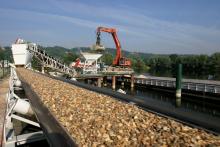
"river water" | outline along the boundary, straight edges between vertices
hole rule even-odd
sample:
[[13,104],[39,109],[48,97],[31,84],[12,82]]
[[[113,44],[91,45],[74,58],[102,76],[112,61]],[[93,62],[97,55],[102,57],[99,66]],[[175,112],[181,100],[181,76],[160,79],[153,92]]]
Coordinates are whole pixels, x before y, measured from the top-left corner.
[[[194,113],[203,114],[207,115],[211,117],[216,117],[220,118],[220,99],[217,101],[209,100],[203,97],[199,97],[187,96],[182,95],[181,101],[180,99],[176,99],[175,94],[169,93],[163,91],[155,90],[144,88],[139,88],[137,87],[131,90],[131,88],[130,87],[122,86],[118,83],[117,82],[116,89],[116,90],[121,89],[125,91],[127,93],[126,94],[134,96],[134,98],[144,103],[148,101],[148,100],[152,100],[158,103],[165,105],[171,109],[174,110],[189,110]],[[111,82],[109,81],[106,88],[109,88],[111,91]]]
[[185,109],[198,113],[204,113],[214,117],[219,117],[220,119],[220,102],[216,102],[210,101],[204,98],[200,97],[182,96],[181,101],[180,99],[176,99],[175,94],[167,93],[155,90],[149,89],[137,88],[131,91],[130,88],[123,88],[119,86],[117,87],[120,88],[126,91],[127,94],[132,95],[143,101],[145,101],[148,99],[152,99],[161,103],[166,103],[167,105],[168,106],[175,110],[176,109]]
[[[189,115],[195,115],[200,116],[207,119],[208,120],[213,118],[220,121],[220,99],[219,101],[215,101],[207,100],[206,98],[202,97],[182,96],[181,101],[180,99],[176,99],[175,94],[169,93],[167,93],[163,91],[154,90],[145,88],[136,88],[131,90],[131,88],[129,87],[119,86],[121,85],[117,83],[116,90],[120,89],[125,90],[126,94],[134,96],[135,99],[138,99],[139,102],[146,103],[148,102],[148,100],[154,101],[159,105],[163,105],[167,107],[171,110],[174,111],[178,111],[189,112]],[[111,89],[111,83],[108,83],[108,84],[107,88]]]

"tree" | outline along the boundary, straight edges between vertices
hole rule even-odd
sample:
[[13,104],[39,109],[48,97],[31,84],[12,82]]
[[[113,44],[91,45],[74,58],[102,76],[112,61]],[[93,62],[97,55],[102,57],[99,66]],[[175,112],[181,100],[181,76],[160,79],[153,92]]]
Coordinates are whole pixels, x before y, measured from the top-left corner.
[[198,66],[202,71],[206,71],[208,68],[209,59],[208,55],[199,55],[198,60]]
[[63,57],[63,61],[67,64],[69,64],[77,59],[79,56],[74,53],[70,52],[68,52],[64,54]]
[[155,58],[150,58],[148,64],[149,62],[148,66],[150,66],[152,68],[156,68],[157,62],[157,58],[153,57]]
[[147,67],[142,59],[137,59],[134,69],[137,73],[141,73],[145,72],[150,68]]
[[4,58],[4,51],[2,47],[0,47],[0,60],[3,60]]
[[158,67],[163,69],[167,69],[171,68],[171,61],[170,57],[166,56],[161,56],[163,57],[159,57],[157,61],[158,63]]
[[101,58],[102,61],[107,65],[112,65],[113,61],[113,55],[109,53],[105,53],[107,54],[104,54]]
[[211,55],[211,66],[214,70],[216,72],[220,72],[220,53],[213,53],[215,54]]
[[171,54],[169,57],[172,63],[176,63],[178,56],[177,54]]

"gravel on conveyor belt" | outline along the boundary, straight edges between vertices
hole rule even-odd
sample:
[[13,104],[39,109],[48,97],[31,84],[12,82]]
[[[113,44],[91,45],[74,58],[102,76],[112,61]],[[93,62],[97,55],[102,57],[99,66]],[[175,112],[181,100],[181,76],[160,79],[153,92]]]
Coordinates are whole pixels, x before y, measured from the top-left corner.
[[38,94],[45,106],[47,106],[52,113],[67,130],[79,146],[134,146],[150,146],[154,145],[159,146],[204,146],[208,145],[215,146],[220,146],[220,137],[196,128],[192,128],[175,121],[171,119],[165,118],[143,110],[133,105],[119,101],[111,97],[71,85],[67,83],[44,76],[26,69],[21,68],[16,70],[24,80],[31,85],[32,89]]

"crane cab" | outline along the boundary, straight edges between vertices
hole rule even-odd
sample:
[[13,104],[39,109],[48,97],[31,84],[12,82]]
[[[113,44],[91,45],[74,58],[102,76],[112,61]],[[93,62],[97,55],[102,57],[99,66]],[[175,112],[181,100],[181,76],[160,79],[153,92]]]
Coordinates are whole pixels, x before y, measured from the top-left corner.
[[131,61],[127,58],[123,57],[119,59],[119,66],[121,66],[130,67],[131,65]]

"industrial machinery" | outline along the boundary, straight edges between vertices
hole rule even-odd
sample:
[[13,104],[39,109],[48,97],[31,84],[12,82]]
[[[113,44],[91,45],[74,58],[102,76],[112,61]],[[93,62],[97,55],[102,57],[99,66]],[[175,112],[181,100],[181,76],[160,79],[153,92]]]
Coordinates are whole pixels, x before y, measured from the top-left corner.
[[96,33],[97,37],[96,44],[93,46],[94,50],[99,51],[103,51],[105,49],[103,45],[101,45],[101,37],[100,39],[101,32],[106,32],[111,34],[115,43],[116,47],[116,55],[113,61],[113,66],[128,67],[132,66],[131,65],[131,61],[128,59],[124,57],[122,57],[121,48],[120,42],[117,36],[116,29],[114,28],[98,27],[97,30],[97,35]]
[[[99,67],[98,59],[100,59],[102,55],[103,54],[91,53],[85,52],[81,52],[81,59],[79,58],[76,59],[76,61],[71,63],[71,67],[73,68],[77,68],[82,69],[82,74],[97,74],[98,70],[100,70],[100,65]],[[82,62],[81,60],[82,58]]]
[[37,44],[24,41],[23,39],[17,39],[15,43],[13,44],[12,45],[12,52],[15,66],[24,67],[31,67],[31,61],[33,56],[35,56],[38,60],[42,66],[42,70],[44,73],[44,67],[49,67],[58,71],[62,73],[68,74],[69,76],[74,77],[76,74],[76,72],[74,68],[70,68],[59,60],[49,55],[43,50],[38,47]]
[[[3,146],[8,147],[14,147],[27,144],[31,145],[33,143],[45,141],[44,146],[50,146],[46,144],[46,139],[39,122],[38,121],[32,109],[31,105],[29,101],[22,93],[23,91],[22,84],[17,75],[14,65],[10,64],[11,68],[9,83],[9,90],[6,97],[7,104],[3,134]],[[1,144],[1,137],[0,139],[0,146]]]

